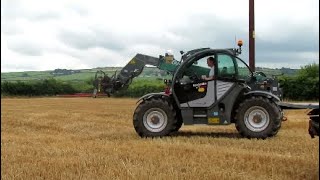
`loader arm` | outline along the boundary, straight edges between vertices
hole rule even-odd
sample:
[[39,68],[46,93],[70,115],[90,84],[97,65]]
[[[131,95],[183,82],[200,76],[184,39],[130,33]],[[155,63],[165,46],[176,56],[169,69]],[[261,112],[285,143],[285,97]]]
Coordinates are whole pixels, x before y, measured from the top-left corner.
[[166,56],[161,56],[161,54],[158,58],[151,56],[137,53],[122,69],[121,69],[119,73],[115,72],[114,76],[108,77],[108,76],[104,74],[100,79],[97,79],[97,75],[94,84],[95,89],[94,90],[93,95],[95,98],[98,92],[103,92],[108,94],[109,95],[119,90],[128,88],[128,87],[132,81],[132,79],[140,75],[146,65],[151,65],[155,66],[160,69],[168,72],[171,73],[176,69],[177,65],[173,63],[174,59],[173,56],[167,55],[166,53]]
[[159,62],[159,60],[161,59],[150,56],[141,54],[138,54],[132,58],[123,68],[120,72],[113,77],[112,80],[114,84],[113,89],[113,91],[116,91],[126,87],[131,83],[133,78],[139,76],[142,72],[145,66],[145,65],[149,65],[158,66]]

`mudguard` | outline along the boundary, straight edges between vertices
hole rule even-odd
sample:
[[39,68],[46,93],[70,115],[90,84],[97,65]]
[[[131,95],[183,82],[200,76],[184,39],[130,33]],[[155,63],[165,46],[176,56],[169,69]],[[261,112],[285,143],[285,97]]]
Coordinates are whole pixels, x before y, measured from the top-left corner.
[[275,102],[279,102],[281,101],[280,98],[273,94],[269,92],[265,91],[255,90],[257,91],[250,91],[246,93],[243,94],[246,95],[252,95],[250,94],[254,95],[258,95],[263,96],[265,97],[274,99]]
[[138,104],[141,100],[145,100],[148,99],[152,97],[169,97],[169,95],[164,92],[161,92],[157,93],[150,93],[143,96],[139,98],[137,102],[135,103]]

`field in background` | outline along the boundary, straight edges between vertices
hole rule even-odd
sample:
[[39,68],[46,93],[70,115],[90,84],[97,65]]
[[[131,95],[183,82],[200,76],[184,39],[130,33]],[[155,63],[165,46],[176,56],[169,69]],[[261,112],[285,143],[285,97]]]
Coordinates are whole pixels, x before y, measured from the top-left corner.
[[319,179],[319,138],[311,139],[308,133],[308,117],[305,110],[291,110],[285,112],[289,120],[282,123],[282,127],[276,137],[265,140],[248,139],[240,138],[234,126],[183,126],[178,133],[170,137],[150,139],[142,139],[135,133],[132,123],[132,115],[136,105],[136,99],[91,98],[1,98],[1,179],[156,179],[273,179]]

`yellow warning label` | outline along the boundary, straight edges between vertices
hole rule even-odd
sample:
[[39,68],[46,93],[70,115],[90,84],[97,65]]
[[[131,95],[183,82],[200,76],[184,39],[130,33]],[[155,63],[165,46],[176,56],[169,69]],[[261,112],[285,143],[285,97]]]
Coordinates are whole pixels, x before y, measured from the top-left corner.
[[174,59],[172,55],[170,56],[171,55],[165,57],[165,59],[166,63],[171,64],[172,64],[173,59]]
[[208,123],[211,124],[219,124],[220,120],[220,118],[216,117],[211,117],[213,118],[208,118]]
[[205,88],[201,87],[198,89],[198,92],[204,92],[205,90]]

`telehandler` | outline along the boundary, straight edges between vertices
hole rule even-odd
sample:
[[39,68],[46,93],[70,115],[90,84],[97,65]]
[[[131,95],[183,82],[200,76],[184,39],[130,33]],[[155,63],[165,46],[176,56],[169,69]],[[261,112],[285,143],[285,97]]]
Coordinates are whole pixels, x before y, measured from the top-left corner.
[[[241,52],[242,41],[238,41],[238,48],[222,49],[201,48],[185,52],[181,51],[181,61],[175,60],[172,54],[166,53],[165,56],[154,57],[142,54],[138,54],[123,68],[119,74],[114,74],[111,78],[105,75],[95,83],[95,87],[101,86],[105,93],[111,94],[118,90],[128,87],[134,77],[138,76],[143,70],[146,64],[155,66],[172,74],[172,79],[165,80],[167,87],[164,92],[146,94],[138,100],[138,104],[133,115],[133,124],[136,131],[141,137],[159,137],[166,136],[178,131],[182,125],[193,125],[197,124],[214,125],[227,125],[234,123],[237,130],[243,137],[263,139],[274,136],[279,132],[283,118],[283,109],[311,109],[310,114],[309,132],[312,137],[319,134],[319,105],[300,105],[285,103],[281,101],[281,94],[279,84],[275,79],[264,83],[265,77],[263,74],[251,71],[248,65],[242,60],[238,56]],[[215,68],[215,78],[208,81],[201,78],[202,75],[208,75],[210,70],[207,64],[207,57],[214,57],[216,61]],[[94,92],[99,92],[96,88]]]

